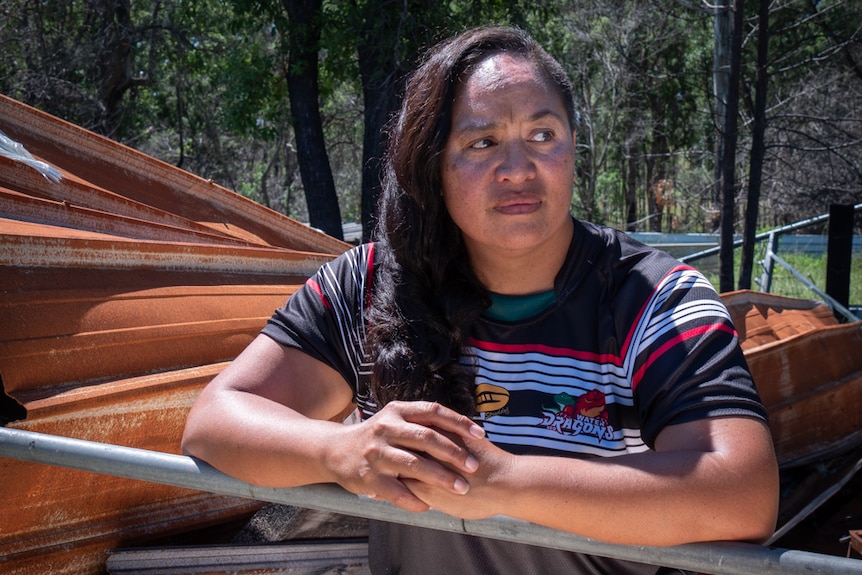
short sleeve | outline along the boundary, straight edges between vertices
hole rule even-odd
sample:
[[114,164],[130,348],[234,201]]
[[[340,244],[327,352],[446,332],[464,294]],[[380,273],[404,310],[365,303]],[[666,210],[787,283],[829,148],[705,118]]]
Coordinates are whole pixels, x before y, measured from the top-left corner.
[[368,298],[373,265],[373,244],[355,247],[321,267],[299,290],[290,297],[282,308],[276,310],[261,332],[282,345],[297,348],[337,370],[356,391],[363,373],[367,372],[367,359],[364,350],[364,304]]
[[644,441],[652,448],[658,434],[665,426],[714,417],[727,416],[747,416],[767,420],[767,413],[761,402],[738,341],[738,336],[728,312],[710,283],[698,271],[686,266],[678,266],[664,276],[644,307],[636,342],[637,356],[632,384]]

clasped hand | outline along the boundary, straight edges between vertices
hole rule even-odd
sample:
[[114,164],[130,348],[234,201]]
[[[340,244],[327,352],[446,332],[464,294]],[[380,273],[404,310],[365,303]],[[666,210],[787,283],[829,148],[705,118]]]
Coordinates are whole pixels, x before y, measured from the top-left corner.
[[460,517],[474,519],[495,514],[482,502],[481,491],[488,489],[488,479],[505,465],[506,453],[492,445],[485,437],[484,430],[470,419],[439,404],[428,402],[396,402],[388,404],[376,414],[361,424],[343,426],[341,438],[331,443],[332,447],[325,456],[336,481],[349,491],[389,502],[408,511],[421,512],[431,508]]

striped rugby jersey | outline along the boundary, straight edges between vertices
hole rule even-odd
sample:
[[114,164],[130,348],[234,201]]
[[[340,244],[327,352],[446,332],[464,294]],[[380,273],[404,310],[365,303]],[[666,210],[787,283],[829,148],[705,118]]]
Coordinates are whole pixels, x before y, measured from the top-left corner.
[[[699,272],[619,231],[575,220],[575,232],[566,261],[555,282],[556,301],[532,318],[511,322],[482,318],[475,327],[462,359],[475,367],[478,420],[491,441],[510,452],[580,456],[610,456],[647,450],[665,425],[724,415],[749,415],[765,419],[766,415],[752,382],[729,315],[711,285]],[[355,391],[355,400],[364,419],[378,410],[368,388],[372,362],[364,347],[364,311],[369,303],[374,273],[374,244],[366,244],[352,249],[323,267],[269,321],[263,332],[284,345],[297,347],[338,370]]]
[[[575,232],[566,260],[555,281],[555,298],[544,310],[524,320],[508,322],[483,318],[475,325],[462,360],[475,366],[478,421],[491,441],[510,452],[522,454],[552,454],[575,457],[611,456],[648,450],[663,426],[726,414],[767,418],[749,373],[728,313],[710,284],[694,269],[617,231],[575,220]],[[364,320],[374,276],[374,245],[356,247],[324,266],[273,315],[263,332],[284,345],[294,346],[335,368],[354,389],[355,400],[364,419],[378,410],[369,392],[370,362],[363,340]],[[369,563],[373,574],[448,575],[454,573],[499,575],[540,573],[650,575],[681,572],[632,562],[372,520],[369,539]],[[596,517],[596,521],[614,521],[612,517]]]

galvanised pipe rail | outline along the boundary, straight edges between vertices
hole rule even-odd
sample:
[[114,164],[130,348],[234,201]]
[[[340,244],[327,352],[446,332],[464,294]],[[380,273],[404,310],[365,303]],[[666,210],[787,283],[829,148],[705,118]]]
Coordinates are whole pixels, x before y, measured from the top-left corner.
[[201,461],[189,457],[0,427],[0,456],[204,491],[400,523],[548,547],[719,575],[862,575],[862,560],[734,542],[700,543],[666,547],[632,546],[609,544],[506,517],[496,517],[478,521],[466,521],[434,511],[419,514],[407,512],[387,503],[353,495],[336,485],[316,485],[285,489],[265,488],[251,485],[228,476]]
[[[816,216],[791,224],[760,233],[755,236],[755,241],[761,241],[769,238],[771,234],[779,234],[787,233],[801,229],[817,223],[821,223],[829,220],[829,213]],[[684,263],[688,263],[719,253],[721,246],[717,246],[711,248],[677,258]],[[862,203],[854,204],[854,213],[862,210]],[[734,248],[742,245],[744,239],[737,239],[733,244]]]

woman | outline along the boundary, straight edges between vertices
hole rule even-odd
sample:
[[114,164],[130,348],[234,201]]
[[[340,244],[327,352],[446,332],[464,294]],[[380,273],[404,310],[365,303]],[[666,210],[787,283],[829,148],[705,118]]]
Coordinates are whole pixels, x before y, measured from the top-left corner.
[[[469,30],[435,47],[408,81],[401,110],[391,127],[377,242],[353,249],[321,269],[272,319],[250,346],[204,390],[190,413],[183,442],[184,450],[245,481],[277,488],[330,481],[417,513],[432,508],[469,520],[503,514],[617,544],[663,545],[710,540],[761,540],[771,535],[777,512],[777,470],[766,420],[727,313],[708,282],[694,270],[615,231],[575,220],[569,214],[574,175],[575,117],[571,87],[561,67],[524,33],[507,27]],[[373,573],[658,573],[656,567],[373,521],[369,552]],[[364,422],[353,426],[337,423],[357,405]]]

